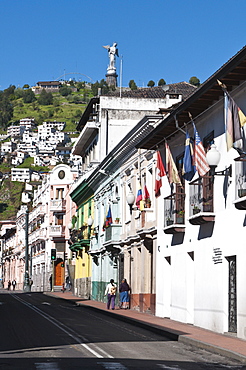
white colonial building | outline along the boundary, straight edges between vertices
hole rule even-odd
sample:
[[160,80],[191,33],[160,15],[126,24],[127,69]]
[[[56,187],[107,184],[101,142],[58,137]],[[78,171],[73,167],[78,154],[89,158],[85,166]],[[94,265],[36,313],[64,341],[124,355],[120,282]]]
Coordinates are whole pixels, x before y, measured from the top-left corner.
[[[220,333],[234,333],[238,338],[246,339],[246,294],[245,290],[246,272],[246,255],[244,243],[245,235],[246,186],[245,175],[245,125],[242,129],[242,150],[237,150],[232,147],[228,150],[225,129],[225,112],[227,112],[224,95],[229,93],[239,108],[246,113],[246,47],[232,58],[203,84],[192,96],[174,110],[170,114],[162,123],[137,146],[146,150],[158,147],[165,166],[167,162],[165,141],[169,146],[183,185],[174,184],[170,186],[167,175],[162,178],[161,196],[157,197],[157,238],[155,246],[156,264],[156,315],[191,324]],[[220,153],[220,162],[202,177],[197,172],[189,182],[183,178],[186,131],[194,139],[194,122],[206,152],[210,153],[214,149],[213,142]],[[225,83],[227,89],[225,94],[218,81]]]

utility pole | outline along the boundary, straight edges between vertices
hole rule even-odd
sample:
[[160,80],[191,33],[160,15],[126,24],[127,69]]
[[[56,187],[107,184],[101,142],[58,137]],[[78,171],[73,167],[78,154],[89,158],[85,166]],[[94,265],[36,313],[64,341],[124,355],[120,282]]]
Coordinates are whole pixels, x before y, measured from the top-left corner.
[[25,218],[25,265],[24,278],[24,282],[23,291],[26,292],[30,292],[29,271],[29,247],[28,242],[29,244],[28,235],[28,229],[29,217],[29,213],[28,206],[27,206]]

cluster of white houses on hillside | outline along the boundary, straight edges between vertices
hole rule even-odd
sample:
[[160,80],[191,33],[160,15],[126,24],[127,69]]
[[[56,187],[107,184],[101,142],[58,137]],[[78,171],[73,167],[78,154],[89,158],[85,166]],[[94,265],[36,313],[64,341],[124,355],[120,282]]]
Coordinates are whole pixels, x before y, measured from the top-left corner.
[[[29,210],[29,224],[25,227],[25,206],[19,211],[15,222],[2,221],[2,279],[5,288],[9,279],[17,278],[18,288],[22,289],[26,247],[24,235],[28,228],[30,257],[29,268],[33,292],[50,289],[49,280],[52,274],[53,289],[60,289],[67,277],[71,280],[74,294],[84,298],[103,301],[105,286],[112,277],[118,284],[124,276],[131,286],[131,309],[152,313],[158,316],[196,325],[220,333],[229,332],[236,333],[238,338],[246,339],[246,292],[244,286],[246,279],[246,254],[243,242],[245,234],[246,186],[246,149],[244,121],[238,128],[237,136],[233,135],[239,106],[246,114],[246,46],[234,56],[198,88],[183,82],[162,87],[126,91],[119,96],[117,92],[92,98],[78,124],[79,136],[73,147],[72,154],[82,157],[82,173],[65,165],[56,166],[51,173],[46,175],[34,193],[33,203]],[[225,128],[225,115],[228,119],[231,107],[236,108],[233,122],[232,115]],[[56,249],[56,261],[51,261],[51,249]],[[142,200],[136,203],[136,194],[142,194]],[[220,162],[210,162],[214,155]]]
[[81,157],[71,154],[72,150],[72,142],[69,134],[63,131],[65,127],[65,122],[56,122],[58,121],[45,122],[37,127],[35,124],[34,119],[26,118],[20,120],[20,125],[12,125],[8,127],[6,137],[1,139],[9,139],[1,142],[1,159],[7,161],[12,165],[11,174],[12,181],[28,181],[33,180],[31,176],[33,172],[27,168],[18,168],[19,165],[23,163],[26,158],[31,157],[34,159],[34,165],[39,166],[53,166],[61,162],[65,162],[79,171],[81,167],[82,163]]

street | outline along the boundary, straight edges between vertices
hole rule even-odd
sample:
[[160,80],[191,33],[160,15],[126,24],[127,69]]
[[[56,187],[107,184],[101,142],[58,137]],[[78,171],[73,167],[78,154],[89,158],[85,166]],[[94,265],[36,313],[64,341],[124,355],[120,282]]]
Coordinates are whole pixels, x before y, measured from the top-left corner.
[[57,370],[68,369],[114,369],[118,370],[137,369],[192,369],[196,370],[205,369],[246,369],[246,367],[236,361],[198,349],[192,348],[145,330],[108,316],[100,312],[91,311],[89,307],[77,306],[74,302],[61,300],[38,293],[31,293],[5,292],[1,291],[0,298],[1,334],[0,339],[0,368],[5,370],[36,369],[40,370],[47,369]]

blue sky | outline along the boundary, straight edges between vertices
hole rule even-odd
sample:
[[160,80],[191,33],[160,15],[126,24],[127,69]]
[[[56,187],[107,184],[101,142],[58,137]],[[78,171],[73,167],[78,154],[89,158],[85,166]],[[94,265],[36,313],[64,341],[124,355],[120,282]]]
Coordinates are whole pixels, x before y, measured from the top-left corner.
[[[69,78],[79,78],[88,81],[100,80],[105,77],[108,61],[108,53],[102,46],[118,42],[119,54],[123,56],[123,86],[128,86],[129,80],[134,79],[138,86],[146,86],[151,79],[157,83],[160,78],[164,78],[167,83],[189,81],[191,76],[197,76],[202,83],[245,45],[245,24],[246,0],[123,0],[0,0],[0,91],[12,84],[22,87],[26,83],[33,86],[38,81],[57,79],[65,73],[76,72],[81,74],[65,76]],[[120,63],[117,57],[117,71],[119,75]]]

